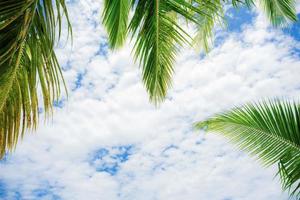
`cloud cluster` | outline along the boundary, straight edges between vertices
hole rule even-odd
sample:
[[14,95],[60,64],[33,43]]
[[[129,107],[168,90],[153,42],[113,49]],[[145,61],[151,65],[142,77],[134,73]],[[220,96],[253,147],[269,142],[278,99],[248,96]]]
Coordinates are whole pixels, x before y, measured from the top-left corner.
[[263,15],[256,15],[251,22],[243,25],[240,31],[224,31],[216,36],[222,40],[205,58],[190,49],[183,49],[177,59],[173,86],[165,102],[158,108],[150,104],[142,82],[138,67],[132,60],[130,43],[118,52],[111,52],[107,46],[104,29],[99,24],[102,1],[86,0],[69,2],[71,20],[73,25],[74,37],[73,46],[60,46],[57,50],[58,56],[63,68],[70,94],[67,102],[65,96],[56,108],[52,122],[40,125],[36,134],[27,134],[14,153],[0,163],[0,199],[105,199],[109,200],[120,199],[128,200],[141,199],[145,200],[166,199],[180,200],[184,199],[239,200],[278,200],[287,199],[288,195],[282,192],[278,178],[274,178],[276,167],[265,169],[254,159],[237,150],[224,139],[218,136],[195,132],[192,128],[192,123],[228,108],[256,99],[271,97],[286,97],[296,98],[299,93],[300,60],[298,55],[300,43],[280,30],[271,29]]

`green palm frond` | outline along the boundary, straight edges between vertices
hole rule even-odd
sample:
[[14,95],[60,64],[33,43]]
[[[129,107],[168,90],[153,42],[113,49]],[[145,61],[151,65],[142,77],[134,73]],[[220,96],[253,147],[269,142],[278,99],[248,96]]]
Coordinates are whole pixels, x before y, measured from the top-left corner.
[[[143,76],[143,80],[150,97],[150,100],[156,104],[164,100],[167,94],[167,90],[171,85],[171,79],[174,72],[173,66],[180,46],[187,44],[191,44],[191,36],[187,32],[182,29],[177,18],[185,18],[186,20],[198,25],[201,23],[198,16],[204,16],[211,17],[199,2],[197,1],[188,2],[184,0],[158,0],[154,1],[144,0],[137,0],[132,3],[136,9],[129,25],[129,32],[136,37],[136,40],[134,48],[135,58],[139,61],[142,68]],[[207,1],[206,6],[216,10],[216,5]]]
[[134,35],[137,31],[137,38],[134,46],[136,59],[140,61],[142,68],[143,76],[143,80],[150,95],[150,100],[156,103],[162,101],[166,95],[167,88],[171,85],[171,79],[173,72],[173,65],[178,49],[177,44],[181,45],[185,40],[184,36],[186,33],[177,26],[175,13],[168,7],[168,1],[163,1],[159,0],[153,1],[146,1],[140,0],[137,4],[136,11],[130,23],[130,30]]
[[296,0],[244,0],[232,0],[232,2],[233,6],[237,7],[241,5],[245,5],[250,8],[251,7],[256,5],[254,4],[257,4],[262,7],[263,10],[267,15],[269,19],[273,26],[282,26],[286,25],[290,22],[292,22],[297,21],[296,4]]
[[54,44],[56,41],[56,32],[55,28],[58,23],[58,32],[60,36],[61,18],[63,13],[67,16],[65,4],[64,0],[45,0],[41,1],[37,0],[4,0],[0,2],[0,159],[6,152],[14,149],[20,135],[23,136],[25,129],[35,129],[38,121],[39,111],[39,101],[37,88],[41,86],[44,108],[46,113],[51,111],[53,100],[57,98],[60,94],[60,84],[63,79],[59,65],[54,52]]
[[206,53],[208,53],[213,43],[214,29],[217,25],[223,26],[225,21],[224,17],[224,13],[222,1],[218,0],[214,1],[208,0],[204,1],[199,1],[199,6],[205,13],[205,15],[196,15],[197,25],[196,35],[194,38],[193,43],[197,46],[201,47]]
[[104,2],[103,19],[103,23],[106,28],[109,35],[109,42],[110,46],[114,49],[119,47],[123,45],[126,39],[127,33],[128,21],[128,17],[130,9],[130,0],[105,0]]
[[215,115],[207,120],[197,123],[196,126],[199,129],[204,129],[209,132],[213,132],[218,133],[228,138],[241,149],[246,151],[255,156],[267,166],[277,163],[279,167],[279,173],[281,176],[283,187],[285,189],[289,189],[292,195],[300,196],[300,112],[300,107],[299,103],[286,101],[272,100],[274,101],[264,101],[257,103],[247,104],[239,108],[235,108],[227,112]]
[[[180,48],[186,44],[190,45],[195,44],[202,47],[206,53],[208,52],[212,44],[215,26],[225,24],[224,15],[224,9],[225,5],[230,4],[235,7],[246,6],[250,8],[256,4],[261,5],[268,16],[273,25],[278,26],[293,21],[297,20],[295,9],[295,0],[195,0],[125,0],[121,1],[105,0],[103,14],[103,21],[108,33],[110,46],[114,49],[123,45],[127,35],[129,33],[134,41],[134,55],[139,64],[142,69],[143,81],[152,102],[157,104],[163,101],[167,94],[167,90],[172,86],[172,76],[174,72],[174,64]],[[182,24],[180,18],[196,27],[196,35],[194,39],[182,29]],[[129,10],[131,6],[133,13],[133,17],[129,19]]]
[[297,19],[296,8],[296,1],[294,0],[260,0],[260,3],[263,9],[266,13],[271,22],[274,26],[283,26],[287,24],[289,22],[298,20]]

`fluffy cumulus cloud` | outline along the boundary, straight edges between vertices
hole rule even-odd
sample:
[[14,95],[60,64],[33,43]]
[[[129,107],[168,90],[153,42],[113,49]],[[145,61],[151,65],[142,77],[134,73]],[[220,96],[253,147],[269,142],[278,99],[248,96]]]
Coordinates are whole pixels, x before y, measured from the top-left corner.
[[[69,91],[68,101],[65,96],[57,102],[53,119],[46,122],[42,121],[36,133],[26,135],[13,154],[7,156],[0,164],[0,199],[52,199],[81,200],[85,199],[118,200],[156,200],[167,199],[180,200],[184,199],[237,200],[280,200],[289,198],[286,192],[282,192],[279,179],[275,178],[276,166],[265,169],[256,160],[237,150],[222,137],[214,135],[205,135],[192,129],[193,122],[203,119],[215,113],[252,100],[270,97],[284,97],[297,98],[300,87],[299,83],[300,65],[299,53],[300,47],[299,39],[289,32],[270,28],[263,15],[241,11],[228,15],[229,22],[238,19],[239,23],[229,23],[229,31],[218,31],[216,46],[206,57],[189,49],[183,49],[177,59],[173,85],[165,102],[157,108],[150,104],[142,82],[140,72],[131,55],[130,43],[119,51],[111,52],[107,47],[105,31],[99,23],[102,1],[86,0],[69,2],[69,10],[74,32],[73,46],[60,44],[57,50]],[[239,20],[236,15],[243,16]]]

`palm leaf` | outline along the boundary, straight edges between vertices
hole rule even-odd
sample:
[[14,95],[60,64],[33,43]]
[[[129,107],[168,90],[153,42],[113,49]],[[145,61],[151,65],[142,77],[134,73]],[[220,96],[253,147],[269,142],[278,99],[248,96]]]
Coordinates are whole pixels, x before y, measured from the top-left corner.
[[294,0],[261,0],[260,3],[262,7],[266,13],[271,22],[274,26],[283,26],[289,22],[292,21],[296,21],[297,19],[296,8],[295,10],[296,5],[296,1]]
[[208,53],[213,43],[214,29],[217,25],[223,26],[225,20],[224,19],[224,12],[222,3],[220,0],[214,1],[208,0],[204,0],[206,1],[199,1],[199,6],[205,13],[205,15],[196,15],[197,24],[196,26],[197,28],[196,35],[194,38],[193,42],[196,46],[200,47],[207,53]]
[[289,22],[293,22],[297,21],[296,5],[296,1],[294,0],[242,0],[232,0],[232,2],[233,6],[238,7],[241,5],[245,5],[250,8],[251,7],[256,5],[254,4],[259,4],[268,17],[273,26],[284,26],[288,24]]
[[279,166],[279,173],[281,176],[283,188],[291,190],[291,195],[295,195],[299,197],[300,193],[300,188],[299,184],[300,178],[300,107],[298,103],[286,101],[272,100],[274,101],[264,101],[257,103],[247,104],[239,108],[235,108],[231,110],[214,116],[204,121],[197,123],[196,126],[199,129],[204,129],[209,132],[213,132],[218,133],[228,138],[241,149],[246,151],[255,156],[267,166],[277,163]]
[[128,18],[130,7],[130,0],[105,0],[104,2],[103,19],[103,24],[107,29],[107,31],[109,35],[109,42],[110,46],[114,49],[119,47],[122,46],[126,39],[127,34]]
[[185,39],[183,35],[185,33],[176,26],[176,17],[172,11],[168,7],[168,1],[160,1],[162,0],[150,1],[141,0],[137,2],[136,11],[130,23],[130,31],[134,34],[138,32],[134,48],[135,50],[135,56],[140,62],[142,67],[143,79],[150,96],[150,100],[156,103],[161,101],[165,98],[167,89],[171,84],[171,79],[173,72],[173,66],[176,55],[178,51],[176,44],[181,44]]
[[[250,9],[256,3],[260,3],[273,25],[280,26],[289,22],[297,20],[295,9],[295,0],[203,0],[120,0],[116,1],[110,0],[105,0],[103,14],[103,23],[107,29],[110,46],[114,49],[123,45],[128,32],[134,41],[134,54],[135,58],[139,63],[142,70],[143,81],[151,101],[157,104],[163,101],[167,94],[167,90],[171,87],[174,70],[175,59],[178,54],[180,47],[186,44],[190,45],[195,44],[202,47],[207,53],[212,44],[215,25],[224,25],[224,5],[230,4],[236,7],[247,5]],[[188,23],[196,26],[196,35],[193,41],[191,35],[187,34],[183,29],[180,22],[181,18],[186,20]],[[133,11],[133,15],[128,24],[128,19],[130,4]]]
[[[187,44],[191,45],[191,36],[184,31],[181,27],[178,18],[181,17],[192,23],[199,25],[202,23],[197,16],[206,16],[207,18],[211,17],[203,6],[199,1],[171,0],[158,0],[154,1],[144,0],[136,0],[131,3],[135,9],[135,11],[129,25],[129,31],[136,40],[134,47],[134,53],[136,60],[138,60],[142,68],[143,80],[150,97],[150,100],[156,104],[164,100],[170,87],[172,82],[171,79],[174,72],[173,66],[180,46]],[[210,1],[206,1],[206,8],[217,9],[215,4]],[[204,40],[206,41],[208,35],[207,33]]]
[[68,21],[64,0],[45,0],[41,1],[37,0],[4,0],[0,2],[0,107],[0,159],[6,152],[14,149],[21,133],[22,137],[26,129],[35,129],[37,125],[39,113],[39,103],[37,87],[42,87],[42,93],[44,108],[47,113],[52,110],[52,101],[60,96],[60,84],[63,79],[59,65],[54,52],[54,44],[56,41],[56,32],[55,28],[58,23],[59,28],[58,32],[60,36],[61,20],[62,13],[66,14],[67,20]]

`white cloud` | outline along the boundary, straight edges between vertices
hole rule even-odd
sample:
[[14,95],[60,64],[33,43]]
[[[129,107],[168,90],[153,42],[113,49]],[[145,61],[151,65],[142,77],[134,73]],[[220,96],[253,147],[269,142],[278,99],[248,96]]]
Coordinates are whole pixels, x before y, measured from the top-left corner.
[[[44,188],[47,194],[38,198],[53,199],[52,192],[63,199],[145,199],[173,199],[252,200],[279,200],[286,199],[288,195],[282,192],[278,179],[273,179],[276,168],[264,169],[253,159],[238,151],[220,136],[210,135],[205,136],[192,130],[192,123],[214,113],[248,101],[264,97],[283,96],[295,97],[299,92],[298,74],[300,73],[300,59],[290,53],[295,48],[299,48],[299,43],[277,30],[270,29],[259,14],[252,24],[244,27],[242,33],[227,33],[224,43],[213,50],[205,59],[188,49],[184,49],[178,57],[173,87],[170,91],[167,99],[158,109],[148,102],[148,97],[142,84],[138,66],[132,62],[130,44],[117,52],[107,52],[107,56],[97,55],[101,44],[106,43],[103,27],[94,24],[100,20],[100,6],[102,2],[90,0],[77,2],[70,4],[70,14],[74,30],[74,47],[61,48],[57,50],[61,63],[66,70],[64,72],[70,93],[69,99],[62,109],[57,108],[52,122],[40,125],[37,134],[26,135],[23,142],[20,142],[15,153],[11,155],[6,163],[0,165],[0,179],[6,184],[9,199],[18,191],[24,199],[34,199],[34,190]],[[91,154],[102,148],[110,149],[110,157],[105,158],[108,163],[118,162],[119,166],[118,172],[112,177],[109,173],[97,171],[94,165],[90,165]],[[132,145],[132,151],[127,162],[120,162],[113,157],[117,154],[112,147],[120,145]],[[80,87],[74,90],[79,72],[84,74]]]

